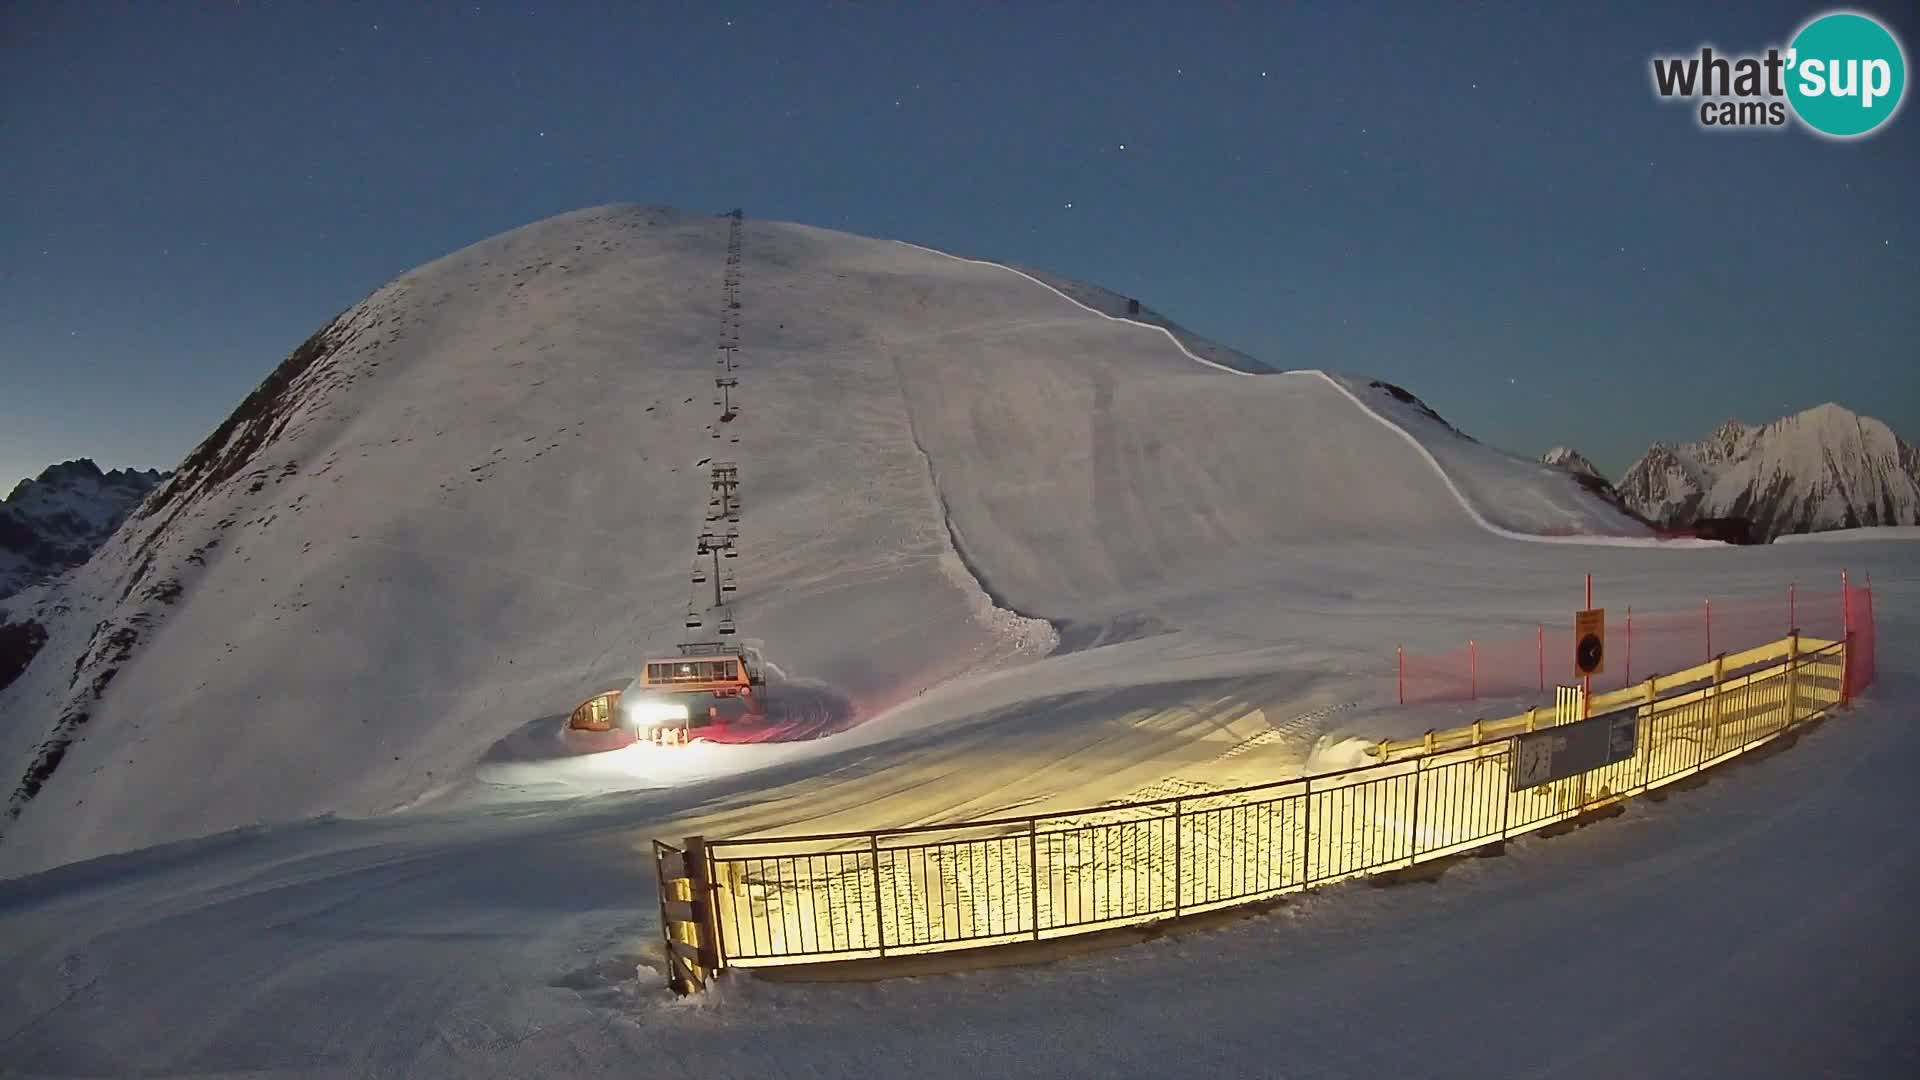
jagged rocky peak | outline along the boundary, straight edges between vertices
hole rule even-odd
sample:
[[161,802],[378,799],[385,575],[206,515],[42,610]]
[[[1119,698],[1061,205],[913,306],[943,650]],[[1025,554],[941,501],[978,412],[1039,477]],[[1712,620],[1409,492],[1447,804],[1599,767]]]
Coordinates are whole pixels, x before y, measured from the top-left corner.
[[1731,420],[1697,443],[1655,443],[1621,482],[1622,493],[1634,511],[1676,527],[1686,527],[1704,519],[1736,518],[1748,522],[1755,538],[1767,541],[1783,534],[1866,526],[1920,523],[1920,454],[1880,421],[1829,402],[1757,427]]
[[0,500],[0,598],[48,579],[85,562],[151,490],[169,475],[158,470],[119,469],[103,472],[94,461],[83,457],[47,467],[36,477],[19,481],[5,500]]
[[1560,446],[1551,449],[1542,456],[1541,461],[1545,464],[1569,470],[1578,474],[1604,479],[1604,476],[1592,462],[1577,450],[1568,447]]
[[142,494],[168,475],[157,469],[143,470],[128,468],[103,471],[91,458],[79,458],[48,466],[38,477],[20,479],[4,502],[16,503],[33,493],[48,493],[58,491],[92,491],[108,488],[138,489]]

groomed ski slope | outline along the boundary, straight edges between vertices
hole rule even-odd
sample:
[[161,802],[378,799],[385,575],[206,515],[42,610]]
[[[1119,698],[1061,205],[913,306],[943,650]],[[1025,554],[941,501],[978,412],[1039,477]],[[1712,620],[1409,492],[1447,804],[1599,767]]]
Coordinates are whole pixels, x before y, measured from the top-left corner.
[[[1354,403],[1355,390],[1317,374],[1246,376],[1200,360],[1167,332],[1108,317],[1008,268],[803,226],[749,221],[745,228],[737,422],[715,421],[727,220],[631,206],[573,213],[495,237],[402,276],[330,325],[279,396],[220,437],[82,570],[61,586],[7,604],[47,624],[52,640],[20,681],[0,694],[0,751],[13,777],[32,769],[61,717],[88,716],[55,772],[0,841],[0,870],[8,873],[258,822],[385,812],[458,791],[504,742],[518,749],[588,692],[680,639],[711,459],[739,462],[743,515],[733,616],[809,700],[868,720],[960,675],[985,675],[1100,642],[1167,638],[1125,665],[1133,683],[1179,682],[1184,670],[1155,668],[1169,650],[1214,654],[1214,665],[1269,672],[1294,629],[1235,618],[1242,581],[1263,576],[1269,596],[1324,587],[1305,563],[1325,551],[1485,543],[1489,511],[1471,510],[1414,436]],[[1539,466],[1501,489],[1601,532],[1638,528],[1552,471]],[[1072,668],[997,687],[1038,729],[1083,728],[1073,747],[1100,742],[1098,710],[1048,711]],[[1247,704],[1278,712],[1315,709],[1293,672]],[[1190,754],[1191,733],[1177,726],[1130,752],[1148,769],[1159,754]],[[1461,440],[1454,473],[1508,468],[1507,457]],[[1209,638],[1227,625],[1250,637],[1223,649]],[[684,780],[641,774],[629,786]],[[1367,688],[1327,688],[1343,701]]]

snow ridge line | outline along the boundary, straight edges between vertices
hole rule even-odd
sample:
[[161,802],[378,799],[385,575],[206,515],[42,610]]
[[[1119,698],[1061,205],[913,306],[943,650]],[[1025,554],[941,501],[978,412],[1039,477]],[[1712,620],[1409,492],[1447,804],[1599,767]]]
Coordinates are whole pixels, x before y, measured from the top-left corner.
[[1318,376],[1365,414],[1405,440],[1439,477],[1451,495],[1476,526],[1496,536],[1524,542],[1565,545],[1631,547],[1658,546],[1708,546],[1711,542],[1660,541],[1649,537],[1615,537],[1591,535],[1553,536],[1518,532],[1493,524],[1471,503],[1430,450],[1405,428],[1366,404],[1326,372],[1319,369],[1297,369],[1269,372],[1251,372],[1219,364],[1196,355],[1164,327],[1101,312],[1030,275],[1001,263],[956,255],[904,241],[895,240],[901,245],[964,263],[992,267],[1017,275],[1095,316],[1161,333],[1182,354],[1195,362],[1216,370],[1239,376],[1290,375]]
[[[1101,318],[1154,331],[1163,335],[1186,357],[1207,367],[1234,375],[1249,376],[1260,374],[1226,366],[1206,359],[1192,352],[1164,327],[1108,314],[1091,307],[1041,280],[1014,268],[997,262],[960,256],[904,241],[893,241],[904,246],[964,263],[992,267],[1014,274]],[[1295,372],[1274,372],[1274,374],[1292,374]]]
[[1582,535],[1545,535],[1519,532],[1496,525],[1483,516],[1464,494],[1430,450],[1408,430],[1365,403],[1349,389],[1323,370],[1307,369],[1289,373],[1317,375],[1324,380],[1362,412],[1405,440],[1439,477],[1450,493],[1476,525],[1498,537],[1530,543],[1617,547],[1719,547],[1718,542],[1701,540],[1663,540],[1653,537]]

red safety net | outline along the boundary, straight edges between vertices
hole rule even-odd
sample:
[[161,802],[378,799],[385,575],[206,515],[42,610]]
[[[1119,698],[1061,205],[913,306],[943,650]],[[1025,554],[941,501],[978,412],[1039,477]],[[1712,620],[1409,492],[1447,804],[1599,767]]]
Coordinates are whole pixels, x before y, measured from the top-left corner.
[[1848,649],[1844,696],[1848,701],[1873,682],[1875,675],[1875,627],[1871,587],[1848,586],[1846,590],[1846,618],[1852,646]]
[[[1766,596],[1703,598],[1687,609],[1653,612],[1613,606],[1607,610],[1605,671],[1591,679],[1594,692],[1618,689],[1654,676],[1710,662],[1716,655],[1731,654],[1784,638],[1796,629],[1806,638],[1841,641],[1851,624],[1861,661],[1850,666],[1849,685],[1864,686],[1872,678],[1871,597],[1867,589],[1802,590],[1790,585]],[[1528,639],[1473,640],[1443,652],[1400,652],[1398,693],[1403,704],[1535,697],[1550,694],[1555,686],[1575,682],[1573,630],[1570,615],[1549,626],[1542,623]]]

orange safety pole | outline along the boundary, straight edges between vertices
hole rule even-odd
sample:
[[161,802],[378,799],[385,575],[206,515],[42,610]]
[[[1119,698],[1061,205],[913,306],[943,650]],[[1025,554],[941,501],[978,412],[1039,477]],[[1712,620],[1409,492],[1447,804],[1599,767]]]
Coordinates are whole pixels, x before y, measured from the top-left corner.
[[1632,686],[1631,671],[1632,649],[1632,610],[1630,604],[1626,610],[1626,645],[1625,668],[1625,685]]
[[1470,690],[1470,696],[1472,700],[1477,700],[1477,643],[1470,638],[1469,646]]
[[1537,628],[1537,651],[1539,670],[1539,690],[1544,694],[1544,627],[1541,623]]
[[1405,705],[1404,686],[1404,647],[1396,646],[1398,675],[1398,701],[1400,705]]
[[1798,628],[1797,617],[1797,583],[1790,583],[1789,590],[1789,634]]

